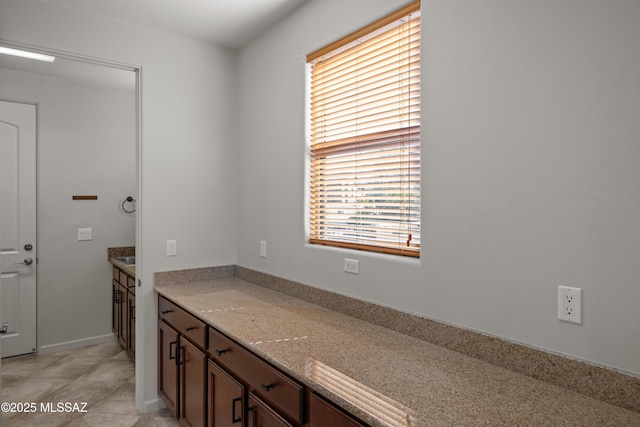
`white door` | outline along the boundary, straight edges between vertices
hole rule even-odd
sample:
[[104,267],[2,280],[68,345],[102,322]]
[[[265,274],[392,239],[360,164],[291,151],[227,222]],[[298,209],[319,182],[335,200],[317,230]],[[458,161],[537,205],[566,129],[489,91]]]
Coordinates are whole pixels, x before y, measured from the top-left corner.
[[35,352],[36,348],[36,111],[35,105],[0,101],[0,288],[0,348],[2,357],[6,357]]

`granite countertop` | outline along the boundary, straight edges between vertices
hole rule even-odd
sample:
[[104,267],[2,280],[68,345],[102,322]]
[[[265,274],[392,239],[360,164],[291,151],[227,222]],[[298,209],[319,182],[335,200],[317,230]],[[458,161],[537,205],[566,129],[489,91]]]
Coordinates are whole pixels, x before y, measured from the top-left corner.
[[236,278],[156,285],[156,291],[229,336],[322,395],[373,426],[446,426],[547,425],[614,426],[640,425],[640,414],[532,378],[488,363],[292,297]]
[[109,260],[110,263],[126,273],[132,277],[136,278],[136,270],[135,265],[131,265],[123,264],[125,263],[119,261],[114,257],[110,257]]
[[136,269],[135,265],[128,265],[121,262],[116,259],[118,257],[122,257],[135,256],[135,246],[127,246],[123,247],[112,247],[107,249],[107,257],[109,262],[132,277],[136,277]]

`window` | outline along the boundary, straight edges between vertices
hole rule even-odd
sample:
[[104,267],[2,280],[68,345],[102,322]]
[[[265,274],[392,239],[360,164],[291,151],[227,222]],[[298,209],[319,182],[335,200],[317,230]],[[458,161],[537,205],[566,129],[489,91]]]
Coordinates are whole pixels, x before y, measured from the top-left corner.
[[418,1],[308,56],[307,61],[311,68],[310,143],[310,243],[328,245],[408,256],[419,257],[420,243],[420,5]]

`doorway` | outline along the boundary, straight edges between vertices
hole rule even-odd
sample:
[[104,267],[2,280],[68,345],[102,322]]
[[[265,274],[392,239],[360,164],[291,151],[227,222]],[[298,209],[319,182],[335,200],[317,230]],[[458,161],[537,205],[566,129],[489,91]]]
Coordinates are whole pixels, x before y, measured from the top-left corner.
[[[107,247],[136,245],[136,215],[122,211],[122,203],[129,195],[138,200],[138,68],[63,54],[58,54],[53,64],[2,56],[0,60],[0,99],[37,104],[38,113],[37,130],[37,218],[38,234],[32,259],[37,260],[37,345],[31,347],[42,354],[114,340],[111,331],[111,267],[107,260]],[[91,229],[90,240],[79,232]],[[3,276],[0,282],[3,286],[10,281]],[[0,247],[5,247],[4,237],[0,237]],[[0,318],[5,310],[0,309]]]

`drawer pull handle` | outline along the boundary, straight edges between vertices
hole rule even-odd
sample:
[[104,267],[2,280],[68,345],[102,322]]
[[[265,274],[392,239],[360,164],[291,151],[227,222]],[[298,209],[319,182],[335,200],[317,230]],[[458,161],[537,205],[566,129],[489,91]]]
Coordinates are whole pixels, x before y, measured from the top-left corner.
[[236,403],[242,401],[242,397],[237,397],[232,400],[232,424],[243,421],[241,416],[236,417]]
[[160,312],[162,313],[160,314],[165,315],[172,312],[174,310],[165,310]]
[[268,392],[273,388],[275,387],[275,383],[273,383],[266,385],[262,384],[261,387],[264,391]]
[[186,327],[185,330],[187,332],[191,332],[189,331],[194,330],[198,328],[194,326],[192,327]]
[[225,353],[229,351],[229,349],[224,349],[220,350],[216,349],[214,351],[216,352],[218,356],[222,356]]

